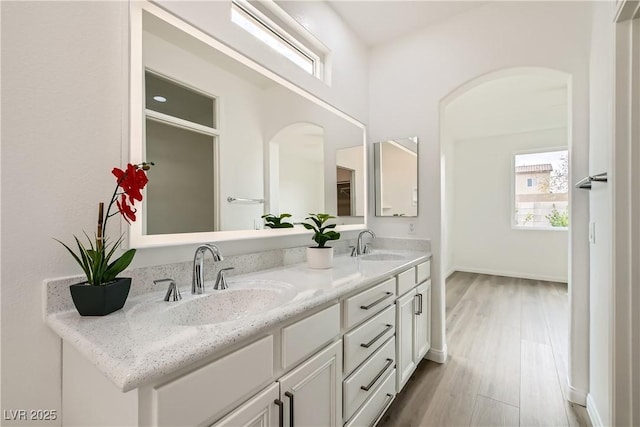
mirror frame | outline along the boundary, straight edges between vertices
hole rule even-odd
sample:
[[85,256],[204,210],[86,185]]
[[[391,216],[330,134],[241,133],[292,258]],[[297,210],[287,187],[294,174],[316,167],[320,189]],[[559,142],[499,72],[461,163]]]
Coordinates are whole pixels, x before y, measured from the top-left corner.
[[[211,36],[152,3],[142,1],[130,3],[130,52],[129,75],[130,82],[129,101],[129,143],[127,148],[123,137],[123,154],[129,152],[129,163],[135,164],[144,161],[144,111],[143,107],[144,93],[143,33],[143,13],[148,13],[202,42],[286,88],[356,126],[362,130],[364,177],[368,173],[366,137],[366,128],[362,123],[317,97],[220,42]],[[142,217],[137,222],[131,222],[129,229],[129,248],[159,247],[263,238],[270,238],[310,234],[311,232],[303,228],[283,229],[240,230],[154,235],[143,234]],[[367,228],[368,208],[368,184],[365,178],[364,187],[364,223],[336,226],[337,231],[361,230]],[[141,210],[141,217],[145,216],[146,212]],[[267,182],[266,177],[264,181],[266,188]],[[265,188],[265,196],[269,190]]]

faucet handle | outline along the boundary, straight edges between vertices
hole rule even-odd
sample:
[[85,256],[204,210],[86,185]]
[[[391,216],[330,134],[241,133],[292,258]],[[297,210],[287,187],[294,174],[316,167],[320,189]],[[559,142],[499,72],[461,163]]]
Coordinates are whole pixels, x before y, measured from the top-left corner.
[[169,286],[167,290],[166,294],[163,300],[167,302],[172,301],[178,301],[182,298],[179,290],[174,280],[169,278],[154,280],[154,284],[158,284],[166,282],[169,282]]
[[363,254],[369,254],[370,252],[370,244],[368,243],[364,245]]
[[215,285],[214,286],[214,290],[221,290],[228,289],[228,285],[226,281],[225,272],[234,269],[234,267],[228,267],[220,270],[218,273]]
[[350,252],[350,256],[353,257],[357,257],[357,251],[356,246],[349,246]]

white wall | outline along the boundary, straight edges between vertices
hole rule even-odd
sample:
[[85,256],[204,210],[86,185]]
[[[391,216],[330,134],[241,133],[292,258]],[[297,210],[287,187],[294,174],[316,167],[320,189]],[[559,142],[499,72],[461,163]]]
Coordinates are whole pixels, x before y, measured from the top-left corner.
[[[608,185],[594,184],[589,192],[589,208],[590,220],[596,224],[595,242],[590,245],[590,329],[589,351],[590,365],[589,375],[590,383],[588,406],[591,414],[595,415],[594,423],[600,422],[607,426],[613,422],[610,398],[612,392],[611,385],[611,331],[612,301],[611,297],[612,277],[611,239],[612,235],[612,195],[611,190],[614,183],[610,181]],[[590,127],[589,174],[595,174],[608,171],[611,173],[613,126],[612,118],[614,77],[613,69],[614,25],[612,24],[615,5],[604,2],[596,2],[593,8],[593,33],[591,38]]]
[[321,130],[319,135],[310,135],[303,132],[290,131],[283,137],[277,136],[270,142],[278,145],[279,182],[278,191],[277,210],[273,210],[274,214],[288,213],[292,215],[289,221],[299,222],[304,220],[311,212],[325,212],[324,187],[325,183],[324,176],[324,138]]
[[381,190],[381,208],[384,215],[396,215],[417,216],[417,204],[414,204],[414,189],[417,185],[417,154],[400,148],[396,145],[391,143],[381,143],[381,163],[380,168],[381,180],[383,183]]
[[[107,198],[113,190],[112,168],[126,163],[122,142],[128,136],[128,2],[10,2],[2,1],[0,5],[2,21],[2,194],[2,273],[1,330],[2,356],[2,409],[60,409],[61,341],[42,320],[42,281],[47,278],[80,274],[80,270],[53,237],[69,240],[71,235],[93,230],[98,202]],[[325,43],[336,52],[333,59],[334,75],[332,86],[309,81],[283,64],[277,70],[359,120],[367,122],[367,52],[325,4],[296,4],[296,13],[325,36]],[[227,25],[229,2],[178,2],[171,4],[195,21],[207,24],[212,34],[226,41],[244,40],[243,50],[262,63],[277,64],[280,60],[271,52]],[[188,260],[192,258],[194,246],[138,250],[132,268]],[[308,243],[308,235],[289,238],[225,242],[219,245],[223,253],[229,255]],[[116,221],[109,225],[113,234],[119,232]]]
[[556,130],[514,134],[460,141],[455,142],[455,159],[456,173],[451,175],[454,180],[455,193],[446,195],[454,198],[454,219],[452,224],[453,268],[457,270],[566,282],[568,278],[568,230],[525,230],[512,228],[511,219],[513,200],[513,153],[518,152],[549,149],[560,147],[567,142],[566,128]]
[[[570,169],[575,177],[585,176],[588,168],[588,75],[590,24],[590,4],[583,2],[496,2],[474,8],[445,22],[376,48],[371,52],[370,89],[369,141],[379,141],[409,134],[420,138],[419,169],[419,218],[370,218],[369,225],[383,236],[407,236],[410,223],[416,223],[416,236],[430,238],[434,255],[433,271],[433,306],[434,320],[432,332],[434,353],[445,350],[444,297],[442,258],[442,216],[440,126],[440,101],[461,85],[481,75],[507,68],[528,66],[556,69],[572,75],[572,91],[573,117],[570,133],[573,144]],[[574,192],[571,207],[574,217],[570,232],[572,269],[569,274],[572,290],[572,305],[576,316],[570,320],[575,331],[571,338],[571,353],[579,355],[587,354],[588,292],[587,194]],[[584,394],[587,389],[587,361],[584,357],[570,368],[571,385]]]

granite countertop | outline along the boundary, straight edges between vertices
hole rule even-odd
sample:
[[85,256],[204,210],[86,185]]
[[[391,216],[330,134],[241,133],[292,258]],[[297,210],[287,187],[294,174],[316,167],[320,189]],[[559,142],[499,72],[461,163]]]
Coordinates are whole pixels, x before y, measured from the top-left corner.
[[[229,290],[233,290],[235,282],[240,287],[242,282],[259,281],[266,286],[274,282],[284,282],[296,294],[294,298],[270,310],[247,314],[242,318],[222,323],[193,325],[181,325],[166,314],[179,304],[187,308],[190,301],[204,296],[190,294],[190,284],[178,283],[183,299],[179,302],[163,302],[166,290],[130,297],[123,309],[104,317],[81,317],[75,309],[51,313],[46,316],[46,322],[53,330],[85,356],[121,390],[125,392],[155,382],[176,371],[211,357],[221,350],[276,326],[299,314],[333,301],[337,302],[339,298],[393,275],[430,258],[431,253],[403,250],[383,250],[398,255],[403,259],[370,261],[345,255],[334,257],[333,268],[325,270],[312,270],[307,267],[306,262],[235,276],[228,278]],[[214,291],[212,282],[206,282],[206,294],[215,298],[216,293],[225,291]]]

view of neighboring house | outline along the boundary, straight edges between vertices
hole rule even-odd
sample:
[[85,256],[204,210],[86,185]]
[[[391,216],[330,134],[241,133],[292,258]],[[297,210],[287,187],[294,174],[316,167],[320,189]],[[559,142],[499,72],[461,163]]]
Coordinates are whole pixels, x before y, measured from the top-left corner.
[[515,225],[530,227],[568,227],[568,210],[567,165],[566,156],[560,154],[556,167],[551,163],[529,164],[516,165],[515,170]]

